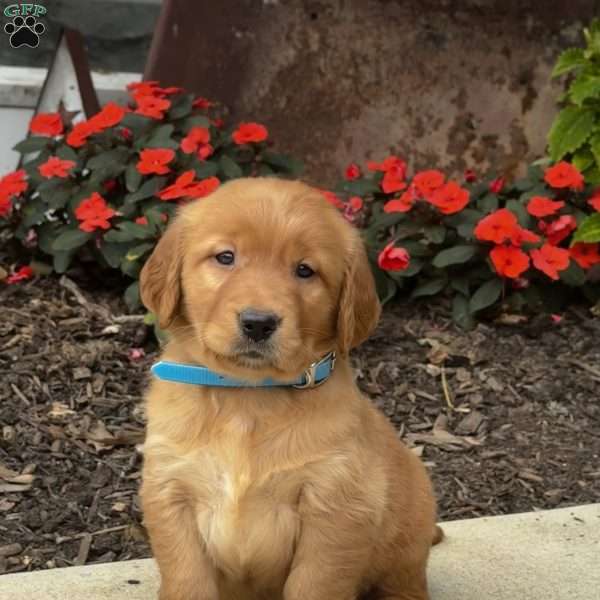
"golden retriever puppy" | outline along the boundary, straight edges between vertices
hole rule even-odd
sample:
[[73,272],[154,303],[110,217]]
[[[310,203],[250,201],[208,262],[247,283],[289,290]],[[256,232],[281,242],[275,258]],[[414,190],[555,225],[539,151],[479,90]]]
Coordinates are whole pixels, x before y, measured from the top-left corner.
[[[154,379],[147,395],[148,423],[141,495],[145,521],[161,576],[160,600],[355,600],[368,593],[385,600],[427,600],[426,564],[431,545],[442,536],[435,526],[435,504],[428,476],[420,460],[398,440],[395,430],[358,390],[347,358],[349,350],[364,341],[376,326],[381,310],[360,235],[313,189],[301,183],[266,178],[237,180],[224,185],[209,197],[188,204],[169,227],[141,273],[142,300],[171,335],[162,360],[205,367],[215,373],[245,383],[238,387],[208,386]],[[312,385],[310,365],[336,351],[336,367],[319,386]],[[262,385],[265,377],[284,385]],[[297,381],[306,384],[300,388],[285,383]]]

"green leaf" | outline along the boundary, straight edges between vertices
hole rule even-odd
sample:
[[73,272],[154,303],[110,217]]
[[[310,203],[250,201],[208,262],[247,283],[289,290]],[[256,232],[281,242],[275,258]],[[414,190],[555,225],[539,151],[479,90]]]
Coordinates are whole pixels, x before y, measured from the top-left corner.
[[227,178],[232,179],[238,178],[243,176],[243,172],[240,166],[236,162],[226,155],[221,156],[219,164],[222,172]]
[[459,294],[454,296],[452,304],[452,317],[454,322],[463,329],[471,329],[475,325],[474,320],[469,308],[469,302],[467,298]]
[[46,263],[36,260],[32,260],[29,266],[33,269],[34,273],[38,275],[44,275],[46,276],[51,274],[53,270],[52,266]]
[[67,160],[72,161],[76,163],[78,162],[79,158],[77,154],[69,145],[63,144],[56,151],[56,156],[63,160]]
[[287,174],[293,177],[296,177],[302,174],[304,167],[302,162],[294,158],[281,154],[277,154],[270,152],[264,152],[262,155],[262,160],[269,165],[276,168],[277,171],[283,171]]
[[179,126],[183,132],[187,132],[194,127],[203,127],[208,128],[210,125],[210,120],[208,117],[201,115],[193,115],[186,118],[182,121],[181,120]]
[[147,312],[144,316],[143,321],[145,325],[150,326],[156,323],[156,316],[155,314],[151,312]]
[[477,202],[477,208],[478,208],[485,213],[490,213],[498,209],[499,204],[498,195],[490,193],[484,196],[479,200]]
[[442,244],[446,236],[446,228],[441,225],[433,225],[424,228],[424,234],[427,239],[431,242],[435,244]]
[[590,148],[586,147],[580,148],[574,155],[571,160],[571,163],[581,172],[583,172],[595,162],[600,164],[600,134],[596,134],[590,138],[589,142]]
[[503,289],[503,281],[499,278],[494,278],[481,285],[474,293],[469,302],[469,311],[472,313],[485,309],[495,303],[501,296]]
[[165,124],[157,127],[139,139],[134,145],[134,150],[141,150],[147,148],[166,148],[177,149],[180,145],[171,138],[175,128],[173,124]]
[[516,216],[518,221],[521,226],[526,228],[530,226],[532,220],[531,217],[527,211],[526,208],[519,200],[511,199],[506,202],[506,208],[512,212]]
[[92,238],[92,234],[78,229],[70,229],[60,234],[54,241],[52,245],[53,252],[59,252],[72,250],[80,247]]
[[21,209],[22,219],[22,223],[24,227],[28,228],[35,225],[41,224],[45,219],[45,214],[48,208],[46,204],[40,199],[34,199],[36,200],[31,200],[24,204],[23,208]]
[[600,76],[588,77],[580,76],[572,84],[569,89],[570,98],[576,105],[581,106],[587,99],[592,98],[597,99],[600,94]]
[[139,172],[135,163],[130,163],[127,167],[125,173],[125,183],[127,191],[131,193],[135,192],[139,189],[143,176]]
[[571,245],[577,242],[594,243],[600,242],[600,213],[596,213],[589,216],[583,221],[574,234]]
[[153,243],[144,243],[146,244],[141,244],[134,247],[129,250],[124,258],[129,261],[134,261],[138,259],[154,248],[155,244]]
[[579,287],[584,285],[586,281],[586,275],[584,270],[573,260],[571,260],[568,268],[559,272],[560,280],[570,287]]
[[173,101],[168,113],[170,118],[174,120],[186,117],[191,113],[192,109],[193,99],[193,95],[189,94],[180,96]]
[[436,255],[432,261],[433,266],[440,268],[455,264],[462,264],[466,262],[474,256],[477,250],[477,246],[467,245],[458,245],[453,247],[443,250]]
[[67,252],[60,252],[54,253],[53,258],[53,268],[56,273],[61,274],[66,272],[69,267],[74,256],[74,253],[66,251]]
[[452,277],[450,284],[453,289],[458,292],[465,296],[469,296],[470,290],[470,286],[468,277]]
[[86,167],[87,168],[93,171],[99,169],[103,169],[109,167],[113,167],[118,164],[119,168],[126,162],[130,152],[125,148],[116,148],[112,150],[103,152],[93,157],[87,162]]
[[106,241],[106,237],[110,231],[105,236],[100,248],[100,252],[108,265],[113,268],[118,268],[123,258],[131,246],[131,244],[123,243],[111,243]]
[[50,144],[51,138],[39,136],[31,136],[26,139],[20,142],[13,147],[13,150],[21,154],[25,154],[30,153],[37,152],[45,148]]
[[124,200],[125,204],[134,204],[140,201],[154,196],[157,192],[163,188],[167,178],[165,177],[153,177],[145,182],[138,190],[130,194],[126,195]]
[[126,127],[132,131],[134,138],[139,138],[147,133],[151,129],[153,128],[156,122],[154,119],[130,112],[131,113],[126,113],[121,123],[122,126]]
[[127,275],[134,279],[137,279],[142,268],[142,264],[138,261],[130,261],[124,258],[121,263],[120,267],[122,272]]
[[197,161],[192,167],[194,170],[198,179],[203,179],[217,175],[219,168],[218,163],[211,161]]
[[43,201],[47,204],[50,209],[55,209],[63,208],[71,197],[73,192],[73,188],[71,184],[60,179],[52,179],[40,185],[37,189]]
[[590,109],[570,106],[560,111],[553,123],[548,136],[549,150],[552,160],[557,161],[561,159],[567,154],[575,151],[588,139],[591,134],[595,119],[595,112]]
[[583,49],[577,48],[571,48],[562,52],[555,65],[551,75],[554,78],[574,69],[585,66],[587,62],[585,58]]
[[139,281],[135,281],[129,285],[125,291],[124,295],[124,299],[127,305],[130,310],[134,310],[141,306],[141,302],[139,288]]
[[411,296],[412,298],[416,298],[426,296],[432,296],[442,291],[446,285],[448,281],[446,277],[438,277],[440,278],[435,278],[425,283],[418,286],[412,291]]
[[372,264],[372,270],[375,281],[377,294],[379,299],[382,304],[386,303],[394,297],[398,289],[396,282],[387,275],[388,274],[377,267],[378,266]]

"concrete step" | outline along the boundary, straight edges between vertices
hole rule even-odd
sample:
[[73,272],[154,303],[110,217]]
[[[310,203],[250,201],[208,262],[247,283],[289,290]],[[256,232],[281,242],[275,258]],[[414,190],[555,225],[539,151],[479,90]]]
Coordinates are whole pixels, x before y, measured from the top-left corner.
[[[572,508],[452,522],[443,525],[447,537],[432,553],[429,572],[431,600],[595,600],[600,598],[600,503]],[[0,576],[0,600],[154,600],[158,586],[158,575],[153,560],[138,560],[117,563],[85,566]]]

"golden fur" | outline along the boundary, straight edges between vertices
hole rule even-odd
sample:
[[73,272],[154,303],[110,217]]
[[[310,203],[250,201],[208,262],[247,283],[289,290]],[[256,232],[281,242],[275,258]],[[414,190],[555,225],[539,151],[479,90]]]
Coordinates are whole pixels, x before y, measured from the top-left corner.
[[[208,387],[153,381],[147,396],[148,425],[141,495],[145,521],[161,575],[160,600],[354,600],[367,591],[385,600],[427,600],[426,563],[430,547],[442,534],[435,527],[435,505],[429,479],[419,459],[398,441],[395,430],[359,392],[347,359],[348,351],[369,337],[381,313],[364,248],[357,232],[313,189],[301,183],[267,179],[243,179],[224,185],[209,197],[187,205],[170,226],[140,274],[143,303],[156,314],[172,337],[163,354],[163,359],[207,366],[218,372],[252,382],[268,377],[290,381],[300,376],[309,364],[336,348],[339,357],[334,373],[324,385],[311,389],[245,387],[240,389]],[[262,359],[244,354],[237,314],[246,307],[276,312],[282,319]],[[309,280],[295,276],[295,267],[302,261],[317,272]],[[235,252],[234,266],[221,265],[214,256],[223,251]]]

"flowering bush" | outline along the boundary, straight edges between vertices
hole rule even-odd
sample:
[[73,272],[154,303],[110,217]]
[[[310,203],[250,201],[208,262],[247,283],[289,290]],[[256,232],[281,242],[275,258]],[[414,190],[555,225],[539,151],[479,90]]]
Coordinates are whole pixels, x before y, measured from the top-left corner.
[[388,300],[400,289],[405,289],[414,298],[444,294],[452,296],[454,318],[461,325],[468,326],[479,312],[501,303],[509,310],[538,309],[544,306],[555,312],[571,288],[579,288],[594,301],[600,298],[599,286],[590,281],[588,275],[591,268],[600,263],[599,243],[573,240],[573,232],[586,215],[600,212],[600,193],[587,186],[580,171],[569,162],[530,166],[527,177],[509,185],[502,178],[478,180],[472,171],[467,171],[461,181],[449,180],[439,170],[425,170],[408,177],[406,163],[398,157],[390,156],[381,163],[369,162],[364,173],[354,163],[346,170],[345,177],[334,192],[325,192],[326,198],[340,209],[348,219],[362,228],[382,301]]
[[548,135],[550,158],[555,161],[567,158],[583,173],[588,183],[600,184],[600,131],[597,126],[600,110],[600,19],[596,19],[583,31],[587,48],[569,48],[561,54],[553,70],[553,78],[569,73],[572,77],[567,90],[561,100],[564,106],[555,119]]
[[298,162],[270,151],[267,128],[257,123],[243,123],[231,128],[216,116],[211,101],[184,93],[180,88],[161,88],[156,81],[128,85],[131,101],[126,107],[111,102],[89,120],[73,123],[71,114],[64,112],[36,115],[30,123],[30,136],[15,147],[24,157],[23,168],[0,178],[0,223],[12,228],[16,237],[33,252],[51,256],[55,272],[65,272],[73,260],[95,261],[105,268],[118,269],[133,281],[126,291],[126,299],[132,307],[139,301],[137,278],[142,266],[179,204],[199,199],[213,191],[224,181],[243,176],[266,175],[296,175],[302,168]]

